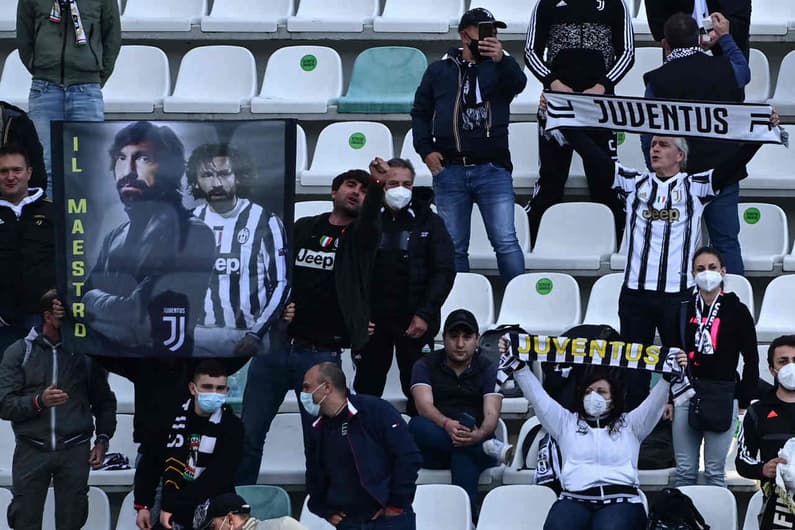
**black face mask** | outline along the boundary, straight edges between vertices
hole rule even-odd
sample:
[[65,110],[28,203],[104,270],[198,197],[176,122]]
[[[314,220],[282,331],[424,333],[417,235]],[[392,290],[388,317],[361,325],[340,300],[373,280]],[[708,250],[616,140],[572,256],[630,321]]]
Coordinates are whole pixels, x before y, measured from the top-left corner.
[[480,62],[483,57],[479,50],[479,40],[471,39],[468,46],[473,57],[476,62]]

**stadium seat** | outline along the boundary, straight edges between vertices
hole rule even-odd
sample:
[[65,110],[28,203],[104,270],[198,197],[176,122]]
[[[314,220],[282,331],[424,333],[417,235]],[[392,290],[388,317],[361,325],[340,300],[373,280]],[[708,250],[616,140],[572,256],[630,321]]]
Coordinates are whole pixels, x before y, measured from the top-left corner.
[[[782,115],[787,115],[795,113],[795,83],[792,82],[795,77],[795,51],[790,51],[783,59],[779,69],[777,81],[773,97],[768,101]],[[790,0],[783,0],[788,2]]]
[[210,14],[201,18],[201,31],[206,32],[276,32],[279,24],[285,24],[287,17],[293,15],[295,0],[215,0]]
[[724,285],[723,290],[726,292],[733,292],[737,295],[741,302],[747,306],[753,318],[755,315],[755,308],[753,292],[751,284],[744,276],[727,273],[724,278]]
[[635,61],[634,65],[630,70],[618,83],[615,90],[617,95],[623,96],[644,97],[646,88],[643,78],[644,74],[661,66],[663,58],[661,48],[655,47],[635,48]]
[[[734,492],[746,491],[749,492],[759,490],[759,485],[758,481],[740,476],[736,469],[735,461],[737,454],[737,442],[736,437],[732,439],[725,463],[725,471],[726,485]],[[701,450],[703,456],[703,445]]]
[[297,220],[305,217],[309,217],[332,211],[333,205],[332,201],[319,200],[317,201],[300,201],[295,203],[294,208],[294,219]]
[[0,486],[9,488],[12,484],[11,477],[13,455],[16,443],[15,436],[10,421],[0,421]]
[[746,103],[765,103],[770,96],[771,80],[770,66],[766,55],[760,49],[752,48],[749,54],[749,63],[751,71],[751,79],[749,83],[745,88],[746,98]]
[[0,74],[0,94],[2,94],[2,99],[27,111],[28,109],[28,99],[32,77],[21,61],[18,50],[13,50],[6,58],[3,67],[2,74]]
[[[109,499],[105,493],[100,489],[96,487],[90,487],[88,493],[88,517],[82,529],[85,530],[111,530],[111,511]],[[44,513],[42,523],[42,530],[55,530],[55,503],[53,487],[49,487],[44,507]]]
[[507,28],[503,29],[498,29],[499,33],[518,33],[523,34],[527,32],[531,13],[527,3],[523,0],[472,0],[470,9],[480,7],[487,9],[494,15],[495,19],[506,23]]
[[618,135],[618,159],[623,166],[642,171],[646,169],[646,164],[641,143],[641,135],[619,132]]
[[768,343],[778,336],[792,332],[795,319],[795,306],[791,303],[795,295],[795,275],[784,275],[774,278],[766,287],[756,327],[758,341]]
[[624,273],[612,273],[603,276],[596,280],[591,290],[585,315],[583,319],[583,324],[607,324],[617,330],[621,329],[618,313],[618,302],[619,296],[624,279]]
[[508,324],[518,324],[529,333],[554,336],[580,323],[581,313],[581,303],[579,286],[574,278],[566,274],[549,272],[538,272],[536,273],[524,273],[512,279],[507,285],[497,321],[497,325]]
[[[536,463],[538,448],[538,441],[542,438],[538,434],[542,429],[537,417],[531,417],[522,424],[515,446],[513,458],[510,464],[506,468],[503,474],[503,484],[535,484],[535,477]],[[525,445],[525,441],[532,434],[534,437],[525,456],[523,449]]]
[[126,378],[114,373],[108,373],[108,381],[111,389],[115,394],[117,402],[117,414],[134,414],[134,386],[132,382]]
[[758,35],[786,35],[788,31],[788,24],[795,20],[795,8],[790,0],[766,0],[762,2],[757,2],[751,12],[750,29],[751,38]]
[[545,211],[541,220],[535,245],[525,260],[527,269],[561,269],[600,270],[602,260],[607,260],[616,249],[616,241],[614,217],[610,209],[602,204],[587,202],[566,202],[553,205]]
[[373,32],[432,33],[447,33],[452,25],[456,27],[464,10],[464,0],[436,0],[432,2],[425,0],[386,0],[382,15],[373,19]]
[[335,122],[325,127],[318,136],[310,168],[301,176],[301,185],[306,186],[319,186],[328,187],[335,176],[352,168],[367,168],[372,160],[377,156],[387,160],[393,157],[393,140],[390,130],[383,123],[355,121],[351,122]]
[[739,242],[741,247],[744,266],[747,271],[772,271],[775,265],[781,263],[788,250],[789,240],[787,221],[784,211],[778,205],[761,203],[740,203],[738,209],[740,224]]
[[[771,194],[775,195],[777,191],[786,189],[790,190],[795,189],[795,150],[785,148],[781,145],[767,144],[762,146],[747,166],[749,177],[740,181],[741,191],[746,189],[763,190],[770,190]],[[794,103],[792,109],[795,110],[795,101]]]
[[0,0],[0,31],[16,31],[16,22],[17,0]]
[[[337,109],[338,113],[409,113],[412,107],[416,90],[427,67],[427,60],[424,54],[416,48],[397,46],[385,46],[366,49],[360,53],[355,60],[347,93],[338,100]],[[435,3],[429,3],[425,0],[420,1],[435,8]],[[396,0],[402,2],[406,0]]]
[[307,161],[307,140],[305,130],[300,125],[296,125],[296,181],[300,182],[301,177],[307,169],[308,162]]
[[506,485],[491,490],[485,497],[481,509],[477,526],[477,530],[502,530],[515,527],[519,520],[523,528],[542,528],[546,519],[548,511],[558,498],[553,490],[545,486],[533,485]]
[[251,100],[251,113],[326,113],[329,105],[335,104],[342,92],[342,62],[340,56],[334,49],[323,46],[288,46],[276,50],[268,59],[260,94]]
[[[466,272],[458,272],[455,277],[454,284],[441,309],[441,322],[443,323],[451,312],[457,309],[466,309],[473,313],[480,327],[481,334],[493,324],[495,317],[495,310],[493,292],[491,284],[485,276],[478,274]],[[440,329],[435,341],[440,342],[442,338],[442,330]]]
[[[199,24],[203,15],[207,14],[207,0],[127,0],[121,20],[122,31],[143,31],[154,32],[181,31],[190,32],[192,24]],[[212,71],[207,69],[205,73]]]
[[[514,98],[510,106],[510,110],[511,114],[526,114],[535,115],[537,111],[540,95],[543,90],[543,86],[539,80],[525,66],[523,71],[527,79],[527,83],[525,89]],[[514,156],[514,150],[510,153]],[[525,23],[525,31],[527,25]]]
[[[769,344],[758,344],[758,356],[759,360],[758,365],[759,379],[766,382],[771,385],[775,385],[773,376],[770,372],[767,360],[767,355]],[[740,357],[740,361],[742,361],[742,357]],[[791,331],[787,331],[788,334]]]
[[175,86],[173,95],[164,99],[163,112],[170,113],[238,113],[241,109],[241,105],[248,104],[255,94],[257,80],[254,56],[248,49],[238,46],[214,45],[197,47],[188,51],[182,59]]
[[288,413],[286,414],[277,414],[274,418],[265,441],[258,477],[257,484],[290,485],[298,485],[303,486],[305,481],[305,459],[302,428],[299,413]]
[[[482,216],[477,205],[473,204],[471,219],[469,254],[470,267],[474,269],[485,269],[492,270],[497,269],[496,255],[489,240]],[[522,252],[526,255],[529,251],[530,245],[529,224],[526,212],[522,206],[514,204],[514,220],[516,235]]]
[[415,171],[415,175],[414,186],[432,186],[433,177],[429,169],[416,151],[413,146],[413,132],[410,128],[404,138],[400,154],[400,158],[406,159],[410,161],[414,167]]
[[101,487],[106,489],[110,488],[117,489],[122,486],[125,490],[133,485],[136,458],[138,453],[138,444],[133,441],[133,414],[116,414],[117,424],[115,433],[109,444],[109,452],[122,454],[128,458],[131,468],[126,470],[90,470],[88,481],[89,485]]
[[[7,514],[7,509],[11,502],[13,497],[12,493],[8,489],[0,488],[0,513]],[[11,530],[8,524],[6,517],[0,517],[0,530]]]
[[[637,13],[632,19],[633,31],[635,35],[643,34],[646,35],[650,35],[651,31],[648,22],[645,4],[645,1],[639,1],[639,7]],[[660,56],[662,56],[662,52],[660,52]]]
[[532,188],[539,177],[539,164],[538,145],[539,139],[537,122],[515,122],[509,124],[509,148],[513,165],[512,177],[514,188]]
[[700,485],[682,486],[677,489],[691,498],[695,506],[704,518],[706,523],[713,528],[723,530],[737,530],[737,504],[733,494],[729,489],[717,486]]
[[749,501],[746,509],[746,513],[742,530],[759,530],[759,525],[758,516],[762,509],[763,505],[763,492],[760,490],[753,495]]
[[288,493],[280,487],[268,485],[246,485],[235,487],[235,492],[244,499],[251,507],[251,516],[259,520],[273,519],[292,515],[291,502]]
[[316,515],[309,510],[308,505],[309,496],[306,496],[304,500],[299,522],[308,530],[335,530],[335,526],[331,525],[328,521],[323,518]]
[[619,251],[611,255],[610,260],[610,269],[623,271],[626,266],[628,247],[627,232],[625,229],[624,233]]
[[[124,498],[119,510],[116,524],[114,528],[116,530],[139,530],[136,524],[137,511],[134,508],[134,491],[130,491]],[[1,525],[0,530],[3,530]]]
[[795,244],[793,244],[793,248],[792,252],[784,257],[783,264],[783,271],[795,271]]
[[296,16],[288,17],[287,22],[287,28],[289,32],[362,32],[364,24],[372,24],[373,17],[378,14],[379,0],[337,0],[333,1],[325,0],[300,0]]
[[169,95],[171,81],[168,58],[162,49],[152,46],[126,45],[121,47],[112,75],[102,89],[105,113],[120,113],[133,112],[144,113],[153,112],[156,106],[161,106],[164,98]]
[[461,487],[448,484],[424,484],[417,487],[412,506],[416,514],[416,529],[421,530],[471,530],[472,524],[470,501],[466,492]]

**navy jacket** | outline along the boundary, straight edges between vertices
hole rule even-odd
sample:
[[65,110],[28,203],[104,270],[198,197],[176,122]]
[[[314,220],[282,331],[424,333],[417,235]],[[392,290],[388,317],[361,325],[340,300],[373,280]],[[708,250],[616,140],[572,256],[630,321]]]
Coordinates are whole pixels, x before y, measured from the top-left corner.
[[509,163],[508,154],[508,127],[510,115],[510,103],[525,87],[527,78],[513,57],[505,55],[499,64],[487,59],[477,63],[478,81],[483,101],[487,104],[489,117],[487,127],[468,131],[462,130],[460,113],[461,85],[463,81],[462,65],[464,61],[460,49],[451,49],[444,58],[431,64],[426,71],[416,92],[412,113],[413,142],[415,150],[423,159],[430,153],[436,151],[448,156],[460,153],[485,161]]
[[[400,413],[389,403],[379,398],[365,395],[349,395],[347,411],[341,412],[349,415],[348,438],[363,488],[383,507],[391,506],[406,509],[411,507],[416,487],[415,482],[423,459]],[[322,461],[321,427],[323,416],[313,423],[309,436],[306,471],[306,490],[309,497],[308,508],[323,519],[334,513],[326,503],[329,480]]]

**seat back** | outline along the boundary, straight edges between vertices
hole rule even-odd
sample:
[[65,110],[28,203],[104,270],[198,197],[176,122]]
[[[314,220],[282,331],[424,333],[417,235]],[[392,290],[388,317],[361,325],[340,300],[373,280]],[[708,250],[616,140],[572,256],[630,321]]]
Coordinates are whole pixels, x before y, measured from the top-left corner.
[[210,16],[215,17],[232,18],[236,19],[245,18],[266,18],[276,19],[282,22],[289,16],[293,14],[295,0],[214,0]]
[[530,334],[556,335],[580,323],[581,311],[581,303],[579,287],[575,279],[568,274],[543,272],[545,273],[526,273],[513,278],[506,287],[498,319],[496,324],[518,324]]
[[[0,488],[0,513],[5,514],[7,513],[8,506],[9,506],[13,498],[12,492],[4,488]],[[0,517],[0,530],[11,530],[8,524],[6,517]]]
[[278,49],[269,57],[264,75],[260,97],[272,98],[325,100],[331,103],[342,94],[342,62],[338,53],[331,47],[307,45],[305,46],[289,46]]
[[[523,449],[525,445],[525,441],[531,433],[540,423],[537,417],[534,416],[529,418],[522,424],[517,440],[512,461],[509,465],[510,468],[517,471],[526,468],[535,468],[535,461],[527,463]],[[536,439],[533,441],[535,448],[531,447],[529,453],[534,453],[537,457],[537,444],[540,437],[536,436]]]
[[[493,292],[491,284],[485,276],[479,274],[464,272],[460,272],[456,274],[453,286],[441,309],[441,321],[444,322],[449,314],[454,310],[462,308],[469,310],[475,317],[480,327],[481,332],[485,331],[495,320],[495,312]],[[437,338],[441,341],[441,329]]]
[[[765,289],[757,325],[757,331],[761,335],[763,330],[770,331],[769,335],[791,333],[792,325],[795,320],[795,306],[791,303],[795,295],[795,275],[782,275],[773,279]],[[760,337],[760,341],[770,341],[773,337]]]
[[661,66],[663,58],[661,49],[656,47],[645,47],[643,48],[635,48],[635,59],[633,67],[630,70],[619,82],[616,87],[616,94],[623,96],[644,97],[646,88],[643,78],[644,74]]
[[400,153],[400,158],[409,160],[412,164],[415,170],[415,177],[414,186],[432,186],[432,175],[429,169],[414,148],[413,143],[413,131],[409,129],[404,138]]
[[636,169],[640,171],[646,169],[646,164],[639,134],[633,134],[620,132],[618,136],[618,157],[623,166]]
[[[511,104],[510,110],[512,114],[518,113],[535,114],[537,110],[540,95],[543,90],[543,86],[539,80],[525,67],[523,71],[527,79],[527,83],[523,91],[515,97]],[[514,153],[512,149],[511,153],[513,158]],[[524,24],[526,30],[527,23]]]
[[743,257],[766,256],[782,256],[787,254],[789,242],[788,228],[786,215],[781,207],[773,204],[759,203],[740,203],[738,209],[740,221],[740,228],[739,239]]
[[296,16],[302,17],[323,18],[354,17],[360,16],[363,18],[372,17],[377,15],[379,4],[378,0],[336,0],[332,2],[328,0],[300,0]]
[[161,18],[190,19],[191,23],[198,23],[203,15],[207,14],[207,0],[170,0],[166,1],[156,0],[127,0],[124,11],[124,16],[144,19]]
[[393,142],[390,130],[383,123],[354,121],[352,122],[335,122],[325,127],[319,134],[311,164],[310,172],[321,170],[334,175],[344,172],[351,168],[367,168],[372,160],[376,157],[387,159],[392,158],[393,150]]
[[309,510],[308,506],[309,496],[305,497],[300,517],[300,523],[308,530],[335,530],[335,527],[329,523],[326,519],[318,516]]
[[606,257],[616,250],[615,224],[612,211],[603,204],[587,202],[568,202],[556,204],[546,210],[542,217],[533,253],[542,256],[562,256],[575,253],[581,255],[600,255]]
[[116,100],[133,99],[150,99],[153,105],[161,104],[164,97],[169,95],[171,78],[168,59],[164,51],[154,46],[126,45],[121,47],[113,72],[102,89],[106,105]]
[[18,50],[13,50],[6,58],[3,67],[2,74],[0,74],[0,95],[2,95],[2,99],[25,110],[28,110],[28,98],[32,79],[31,75],[22,63]]
[[416,514],[417,529],[471,530],[472,524],[470,502],[466,491],[459,486],[447,484],[422,484],[417,486],[413,504],[413,508]]
[[182,57],[173,96],[204,98],[219,100],[245,102],[255,95],[257,82],[254,56],[249,50],[240,46],[213,45],[196,47],[190,50]]
[[744,276],[733,274],[726,274],[724,278],[724,285],[723,290],[726,292],[732,292],[736,294],[742,303],[746,305],[753,318],[755,315],[755,309],[753,289],[749,281]]
[[743,526],[743,530],[759,530],[759,525],[758,516],[762,509],[763,505],[763,492],[759,490],[754,493],[747,506],[745,518]]
[[137,513],[134,507],[134,502],[135,492],[131,490],[124,498],[120,507],[115,528],[115,530],[139,530],[136,521]]
[[370,99],[375,102],[392,97],[403,97],[409,99],[408,106],[413,100],[414,94],[427,67],[427,60],[424,54],[417,48],[397,46],[385,46],[366,49],[358,55],[354,63],[350,82],[346,96],[359,99]]
[[277,486],[267,485],[245,485],[245,486],[235,486],[236,493],[246,500],[251,507],[251,515],[255,518],[260,520],[273,519],[292,515],[291,502],[288,493],[283,489]]
[[[522,33],[526,32],[529,23],[531,11],[527,7],[527,2],[523,0],[472,0],[470,8],[482,7],[490,11],[494,16],[496,20],[504,21],[508,27],[500,30],[500,33]],[[534,76],[530,75],[528,81]]]
[[539,162],[538,144],[539,139],[537,122],[516,122],[509,124],[509,147],[513,169],[512,175],[515,183],[524,186],[529,186],[538,178]]
[[702,515],[706,523],[713,528],[723,530],[737,530],[737,505],[734,496],[730,490],[724,487],[705,485],[697,485],[693,486],[682,486],[677,489],[691,498],[696,508]]
[[135,467],[135,463],[138,452],[138,443],[133,441],[133,422],[134,414],[116,414],[117,426],[114,434],[110,441],[111,452],[120,453],[127,457],[132,467]]
[[435,0],[432,2],[425,0],[385,0],[382,16],[385,18],[398,18],[421,19],[434,18],[432,19],[446,18],[453,24],[457,25],[459,18],[463,12],[464,4],[463,0]]
[[780,66],[773,99],[778,102],[785,102],[789,104],[795,104],[795,85],[792,81],[795,77],[795,50],[789,52],[783,59]]
[[297,220],[302,218],[315,216],[322,213],[331,212],[333,207],[333,201],[327,201],[319,200],[317,201],[300,201],[295,203],[294,208],[294,219]]
[[[763,344],[758,345],[758,367],[759,379],[773,386],[775,385],[775,381],[772,374],[771,374],[767,359],[769,345]],[[743,361],[741,357],[739,361]]]
[[[94,487],[90,487],[88,493],[88,517],[82,529],[85,530],[111,530],[111,513],[109,500],[107,496],[100,488]],[[44,513],[42,521],[42,530],[55,530],[55,506],[54,491],[51,486],[48,490],[44,508]]]
[[746,96],[746,102],[755,102],[762,103],[766,101],[770,96],[771,75],[769,62],[765,54],[760,49],[752,48],[749,54],[749,64],[751,72],[751,79],[749,83],[745,88]]
[[134,414],[134,386],[131,381],[117,374],[108,373],[108,382],[111,389],[115,394],[117,402],[117,413],[122,414]]
[[553,490],[545,486],[535,485],[504,485],[491,490],[484,499],[479,518],[477,530],[501,530],[514,527],[519,520],[523,528],[542,528],[549,510],[557,499],[556,495]]
[[591,290],[585,315],[583,319],[583,324],[605,324],[609,325],[615,329],[620,329],[620,323],[618,315],[618,300],[624,277],[624,273],[612,273],[600,277],[594,284]]

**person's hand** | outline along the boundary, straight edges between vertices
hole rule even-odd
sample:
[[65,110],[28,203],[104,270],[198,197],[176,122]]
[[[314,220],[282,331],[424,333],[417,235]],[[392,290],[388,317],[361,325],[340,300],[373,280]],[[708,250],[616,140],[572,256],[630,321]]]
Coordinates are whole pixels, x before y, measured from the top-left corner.
[[458,430],[463,428],[457,420],[451,419],[447,419],[444,423],[443,428],[451,438],[454,438],[455,434]]
[[160,513],[160,523],[164,528],[168,529],[172,529],[173,527],[171,523],[172,513],[161,510]]
[[775,478],[776,474],[776,466],[779,464],[787,464],[787,459],[780,457],[776,457],[766,462],[763,466],[762,473],[764,477],[769,478]]
[[369,321],[368,324],[368,335],[371,336],[374,334],[375,330],[375,323],[371,321]]
[[775,109],[773,109],[771,113],[771,117],[770,122],[773,127],[778,127],[780,124],[780,119],[779,115]]
[[339,512],[334,514],[327,517],[328,522],[334,526],[338,525],[346,516],[347,514],[344,512]]
[[141,530],[152,530],[151,513],[149,509],[142,508],[137,511],[136,522],[136,526]]
[[[469,446],[474,445],[480,442],[485,438],[485,433],[479,428],[472,430],[464,429],[466,430],[457,436],[458,440],[458,446]],[[455,440],[453,445],[456,445]]]
[[88,462],[93,469],[99,469],[102,465],[104,461],[107,449],[105,443],[100,441],[96,443],[90,453],[90,456]]
[[550,90],[557,92],[568,92],[573,93],[574,91],[573,89],[561,81],[559,80],[554,80],[550,85]]
[[426,332],[428,328],[427,322],[421,317],[417,315],[414,315],[409,326],[405,332],[406,335],[411,338],[417,339],[423,336]]
[[63,305],[61,301],[57,298],[52,301],[52,312],[54,317],[59,320],[63,319],[65,315],[65,310]]
[[681,350],[680,349],[676,355],[676,361],[679,366],[683,368],[687,366],[688,362],[688,358],[687,354],[683,351]]
[[443,168],[442,162],[443,158],[440,152],[432,152],[424,157],[424,162],[434,176],[441,172]]
[[281,317],[284,321],[288,322],[292,322],[295,316],[295,303],[291,301],[284,309]]
[[45,407],[55,407],[64,404],[69,398],[68,394],[60,389],[55,387],[55,385],[50,385],[42,392],[39,398],[40,404]]
[[600,83],[596,83],[596,84],[589,88],[583,91],[583,94],[602,95],[604,95],[606,91],[605,87],[601,84]]
[[710,15],[713,25],[713,30],[717,37],[716,39],[712,39],[711,42],[716,41],[723,36],[730,33],[730,21],[719,12],[715,12]]
[[375,157],[371,162],[369,166],[370,175],[378,180],[382,180],[386,177],[389,167],[383,159],[379,157]]
[[250,357],[264,353],[264,348],[262,340],[259,336],[252,334],[245,334],[238,342],[235,346],[233,354],[236,357]]
[[671,421],[673,418],[674,409],[673,405],[669,404],[666,404],[663,412],[662,419],[667,421]]
[[472,441],[472,430],[462,425],[458,422],[455,423],[457,424],[453,430],[451,437],[454,447],[461,447],[471,445],[475,442]]
[[542,112],[546,112],[548,108],[548,103],[546,98],[543,92],[540,95],[538,109]]
[[504,53],[502,43],[495,37],[488,37],[478,42],[478,48],[481,56],[492,59],[493,62],[498,63],[502,60]]
[[499,338],[498,345],[498,350],[500,354],[505,354],[509,349],[509,344],[507,339],[504,336]]

